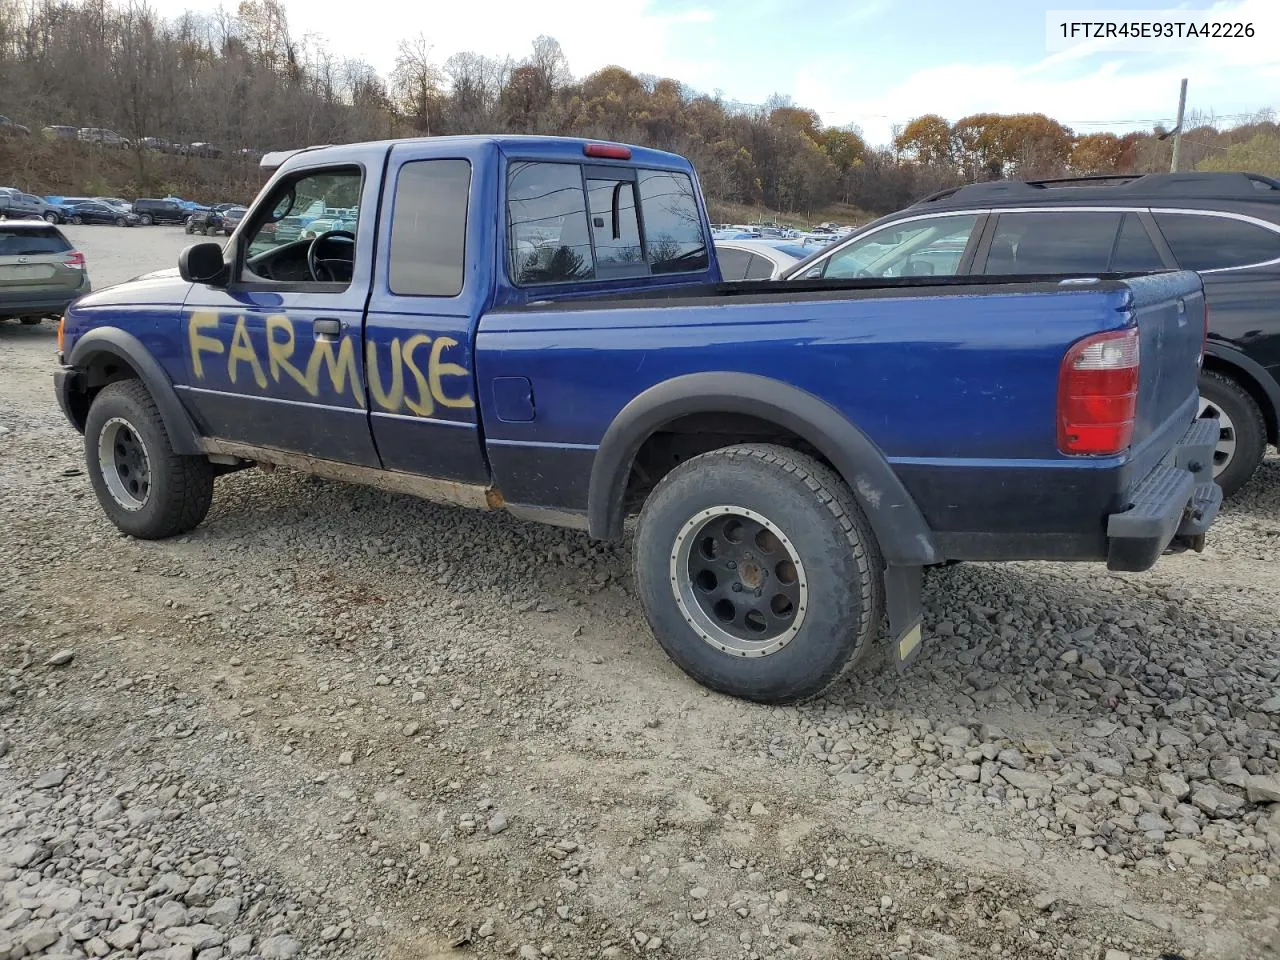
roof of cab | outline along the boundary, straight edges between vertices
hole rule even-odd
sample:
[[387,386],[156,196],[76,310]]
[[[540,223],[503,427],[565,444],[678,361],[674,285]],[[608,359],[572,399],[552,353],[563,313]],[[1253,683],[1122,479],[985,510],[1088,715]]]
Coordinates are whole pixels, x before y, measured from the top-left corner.
[[387,149],[400,144],[429,144],[445,150],[451,148],[471,148],[483,145],[493,145],[507,154],[568,161],[615,162],[604,158],[584,157],[583,149],[586,144],[602,144],[627,147],[631,152],[630,160],[621,161],[628,164],[692,170],[691,163],[685,158],[673,153],[633,145],[592,139],[529,135],[469,135],[408,138],[345,144],[326,144],[266,153],[259,162],[260,167],[274,171],[296,157],[305,154],[333,155],[336,159],[347,153],[375,148]]

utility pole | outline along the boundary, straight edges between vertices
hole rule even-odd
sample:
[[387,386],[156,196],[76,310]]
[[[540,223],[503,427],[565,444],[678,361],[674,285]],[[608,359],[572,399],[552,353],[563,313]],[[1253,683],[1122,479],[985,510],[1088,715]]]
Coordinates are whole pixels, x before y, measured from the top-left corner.
[[1171,172],[1178,172],[1182,131],[1187,89],[1187,78],[1181,80],[1176,123],[1173,134],[1173,140],[1171,166]]

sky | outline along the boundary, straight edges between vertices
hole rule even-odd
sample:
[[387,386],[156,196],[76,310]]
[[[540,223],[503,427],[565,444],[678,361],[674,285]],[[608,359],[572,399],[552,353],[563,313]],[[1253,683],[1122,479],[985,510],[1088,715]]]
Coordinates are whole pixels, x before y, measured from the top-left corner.
[[[857,125],[871,144],[887,144],[895,128],[924,113],[939,113],[951,121],[975,112],[1044,112],[1079,132],[1145,130],[1157,123],[1173,126],[1180,78],[1188,78],[1188,108],[1230,124],[1270,107],[1280,112],[1280,0],[1230,0],[1176,3],[1128,0],[1114,9],[1212,11],[1215,19],[1255,24],[1255,40],[1213,39],[1163,45],[1157,50],[1119,50],[1103,41],[1090,41],[1064,51],[1050,51],[1047,36],[1049,12],[1072,7],[1063,0],[739,0],[635,0],[619,5],[594,0],[438,2],[413,6],[421,13],[409,18],[393,11],[410,9],[402,0],[283,0],[292,32],[319,40],[335,55],[367,61],[386,76],[392,69],[400,39],[423,33],[439,63],[460,49],[520,59],[540,33],[558,39],[576,77],[615,63],[634,72],[674,77],[697,90],[756,105],[776,93],[817,111],[828,126]],[[232,0],[150,0],[150,5],[165,16],[235,7]],[[1096,1],[1074,9],[1099,9],[1108,4]]]

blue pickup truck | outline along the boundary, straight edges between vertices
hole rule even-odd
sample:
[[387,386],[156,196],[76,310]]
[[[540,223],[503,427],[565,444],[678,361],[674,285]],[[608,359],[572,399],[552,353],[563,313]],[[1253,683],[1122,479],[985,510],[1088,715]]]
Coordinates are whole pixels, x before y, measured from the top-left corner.
[[[314,148],[263,158],[275,172],[226,245],[199,242],[183,251],[178,267],[80,298],[60,324],[56,397],[82,435],[91,482],[110,520],[136,538],[163,538],[194,529],[208,512],[218,475],[263,463],[619,538],[634,515],[637,592],[657,640],[685,672],[714,689],[767,703],[815,696],[883,641],[891,661],[906,665],[921,649],[921,571],[946,561],[1049,559],[1105,562],[1114,570],[1145,571],[1168,549],[1200,548],[1222,498],[1210,475],[1217,422],[1197,419],[1197,381],[1205,340],[1204,296],[1197,274],[721,283],[697,176],[684,158],[651,149],[570,139],[503,136],[418,139]],[[283,240],[274,225],[318,204],[352,211],[351,228]]]

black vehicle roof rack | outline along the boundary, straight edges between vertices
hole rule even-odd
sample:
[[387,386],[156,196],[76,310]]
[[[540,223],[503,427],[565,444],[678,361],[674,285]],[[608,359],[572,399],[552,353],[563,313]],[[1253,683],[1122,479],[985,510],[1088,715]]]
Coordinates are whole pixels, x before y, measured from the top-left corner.
[[1062,190],[1085,193],[1096,191],[1099,198],[1114,197],[1118,191],[1133,197],[1174,195],[1182,197],[1208,199],[1280,200],[1280,180],[1262,175],[1249,173],[1188,172],[1160,174],[1117,174],[1045,179],[1029,181],[1001,180],[978,182],[941,190],[918,201],[911,206],[920,206],[954,198],[960,200],[1036,198],[1043,199],[1047,193]]

